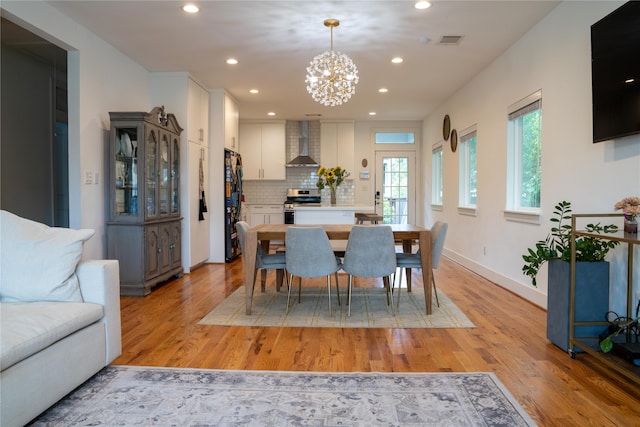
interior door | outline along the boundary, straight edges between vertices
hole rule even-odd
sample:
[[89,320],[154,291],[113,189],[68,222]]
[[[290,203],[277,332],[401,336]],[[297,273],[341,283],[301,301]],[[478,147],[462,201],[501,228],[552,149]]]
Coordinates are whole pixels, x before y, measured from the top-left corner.
[[376,151],[375,197],[376,213],[383,216],[385,224],[415,224],[416,188],[415,182],[416,156],[414,151]]

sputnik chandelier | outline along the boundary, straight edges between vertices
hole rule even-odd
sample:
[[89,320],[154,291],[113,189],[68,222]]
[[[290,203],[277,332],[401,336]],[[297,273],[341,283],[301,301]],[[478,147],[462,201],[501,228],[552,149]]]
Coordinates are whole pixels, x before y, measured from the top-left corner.
[[331,50],[315,56],[307,68],[307,73],[305,81],[307,85],[307,90],[315,101],[327,106],[338,106],[348,101],[355,92],[355,87],[359,80],[357,67],[354,63],[347,55],[333,51],[333,28],[339,26],[340,22],[336,19],[326,19],[323,24],[331,29]]

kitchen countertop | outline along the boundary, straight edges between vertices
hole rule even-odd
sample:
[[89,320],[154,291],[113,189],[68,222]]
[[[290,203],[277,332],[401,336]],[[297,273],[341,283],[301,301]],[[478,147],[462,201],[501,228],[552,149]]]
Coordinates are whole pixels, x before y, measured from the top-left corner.
[[339,204],[335,205],[327,204],[321,204],[323,205],[305,206],[302,205],[294,207],[294,211],[316,211],[320,210],[331,211],[355,211],[372,212],[374,211],[374,207],[370,205],[360,204]]

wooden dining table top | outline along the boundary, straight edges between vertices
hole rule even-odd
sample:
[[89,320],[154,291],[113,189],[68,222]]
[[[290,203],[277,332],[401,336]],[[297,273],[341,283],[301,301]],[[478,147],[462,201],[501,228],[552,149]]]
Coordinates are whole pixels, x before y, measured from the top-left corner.
[[[351,230],[356,224],[329,224],[307,225],[275,224],[261,224],[250,228],[247,232],[245,246],[247,254],[244,254],[246,311],[247,316],[251,314],[251,306],[254,289],[256,255],[258,242],[268,252],[270,241],[278,241],[285,240],[287,227],[323,227],[330,240],[348,240]],[[421,258],[423,286],[425,293],[426,314],[432,314],[431,287],[431,234],[429,229],[421,226],[406,224],[372,224],[370,225],[356,225],[360,227],[374,227],[387,226],[391,227],[395,239],[402,241],[403,251],[408,254],[412,251],[413,243],[417,240]],[[410,290],[410,272],[408,268],[408,289]]]
[[[287,227],[323,227],[327,234],[331,240],[344,240],[348,239],[351,230],[355,224],[329,224],[307,225],[277,224],[262,224],[252,227],[249,231],[259,232],[259,238],[266,240],[281,240],[286,233]],[[371,225],[357,225],[366,227],[387,226],[391,227],[394,234],[394,238],[401,240],[410,238],[417,239],[420,232],[429,231],[429,229],[421,226],[406,224],[373,224]]]

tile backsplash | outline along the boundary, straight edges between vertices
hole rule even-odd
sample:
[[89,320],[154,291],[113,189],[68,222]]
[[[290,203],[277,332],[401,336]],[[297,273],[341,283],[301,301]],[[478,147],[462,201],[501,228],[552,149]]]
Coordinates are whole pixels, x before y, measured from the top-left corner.
[[[316,188],[317,174],[317,169],[312,167],[286,168],[286,181],[277,181],[259,180],[243,182],[243,191],[246,204],[280,204],[285,201],[287,189],[292,188]],[[290,160],[299,155],[299,121],[286,121],[286,161]],[[320,121],[309,121],[309,156],[319,162],[320,158]],[[355,203],[354,180],[347,180],[336,191],[338,205]],[[322,201],[328,203],[330,198],[329,189],[323,189],[322,194]]]

